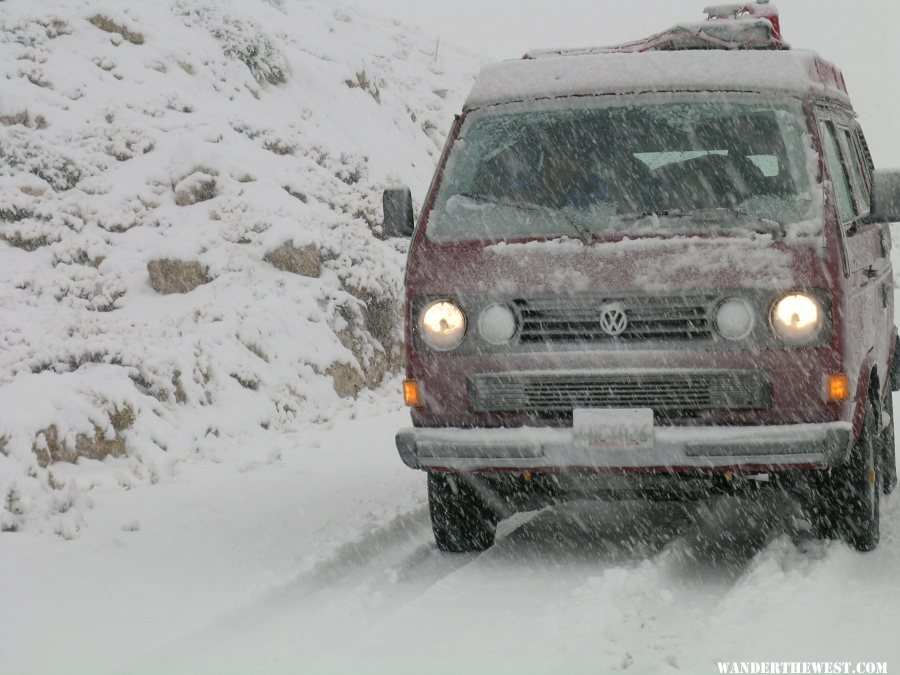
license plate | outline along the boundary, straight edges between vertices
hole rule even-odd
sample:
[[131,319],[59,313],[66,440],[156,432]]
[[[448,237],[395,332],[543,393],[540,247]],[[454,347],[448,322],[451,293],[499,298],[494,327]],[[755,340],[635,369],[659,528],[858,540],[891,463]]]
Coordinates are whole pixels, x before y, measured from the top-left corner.
[[589,446],[601,449],[648,449],[654,446],[654,437],[653,410],[648,408],[639,408],[635,409],[574,409],[573,414],[573,433],[576,440]]

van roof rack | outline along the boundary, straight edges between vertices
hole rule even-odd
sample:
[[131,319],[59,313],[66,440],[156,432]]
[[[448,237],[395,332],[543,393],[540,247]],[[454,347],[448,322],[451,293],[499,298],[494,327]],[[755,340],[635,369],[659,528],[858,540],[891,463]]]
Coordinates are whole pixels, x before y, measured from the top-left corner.
[[678,24],[667,30],[642,39],[617,45],[576,49],[534,50],[526,53],[522,59],[534,59],[553,56],[617,53],[638,53],[652,51],[697,50],[732,50],[749,49],[782,50],[791,48],[781,37],[779,14],[777,8],[766,0],[757,0],[753,3],[724,4],[709,6],[703,10],[707,17],[706,22]]

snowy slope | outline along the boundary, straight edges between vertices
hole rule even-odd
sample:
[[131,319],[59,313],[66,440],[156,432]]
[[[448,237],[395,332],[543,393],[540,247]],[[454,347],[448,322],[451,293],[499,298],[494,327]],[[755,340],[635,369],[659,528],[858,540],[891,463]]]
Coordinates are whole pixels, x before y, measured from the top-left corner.
[[164,481],[186,457],[217,459],[308,420],[328,419],[346,400],[399,368],[395,310],[404,258],[403,244],[380,239],[380,192],[386,184],[407,183],[421,199],[445,133],[479,63],[411,30],[325,0],[308,2],[191,0],[122,2],[5,0],[0,10],[0,359],[0,529],[36,527],[73,537],[84,523],[85,488],[62,485],[58,459],[113,457],[92,481]]

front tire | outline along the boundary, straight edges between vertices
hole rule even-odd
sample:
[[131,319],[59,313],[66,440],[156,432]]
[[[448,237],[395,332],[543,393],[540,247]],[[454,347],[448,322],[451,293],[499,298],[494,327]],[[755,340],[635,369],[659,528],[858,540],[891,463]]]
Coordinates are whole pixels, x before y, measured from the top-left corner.
[[836,497],[834,493],[833,478],[830,471],[816,476],[806,488],[802,497],[806,512],[812,527],[812,535],[818,539],[836,539],[839,535],[838,519],[840,515],[836,506]]
[[834,471],[836,504],[840,514],[838,521],[843,539],[860,551],[871,551],[877,547],[880,537],[880,500],[882,492],[881,447],[877,441],[879,437],[876,416],[870,400],[866,405],[862,429],[858,441],[853,448],[848,462]]
[[888,391],[883,404],[883,409],[890,417],[890,421],[879,436],[879,444],[881,452],[881,465],[883,477],[883,494],[891,494],[897,485],[898,477],[896,458],[896,453],[892,397],[893,392]]
[[428,473],[428,491],[430,514],[435,541],[441,551],[458,553],[482,551],[490,547],[494,542],[498,518],[476,488],[476,478],[462,474]]
[[880,537],[880,498],[883,490],[881,465],[882,451],[874,409],[871,402],[867,402],[860,437],[852,449],[848,461],[844,464],[817,475],[808,485],[803,497],[815,537],[824,539],[841,538],[860,551],[870,551],[877,547]]

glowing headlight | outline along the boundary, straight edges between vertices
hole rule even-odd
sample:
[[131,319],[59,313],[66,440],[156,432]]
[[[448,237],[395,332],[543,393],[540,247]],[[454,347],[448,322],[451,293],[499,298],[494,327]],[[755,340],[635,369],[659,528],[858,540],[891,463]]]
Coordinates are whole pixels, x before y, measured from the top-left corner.
[[718,332],[728,340],[739,340],[748,336],[754,327],[755,316],[751,307],[745,300],[737,298],[728,298],[718,305],[715,315],[715,325]]
[[499,345],[508,343],[516,334],[517,324],[514,312],[504,305],[492,305],[481,312],[478,321],[479,331],[484,340],[492,344]]
[[448,300],[442,300],[429,303],[419,317],[419,326],[422,337],[431,348],[442,351],[452,350],[460,344],[465,334],[467,323],[465,315],[460,307]]
[[822,319],[822,312],[818,300],[808,294],[800,293],[794,293],[782,297],[774,305],[772,309],[771,322],[775,333],[785,341],[793,343],[800,343],[808,341],[815,337],[821,327]]

